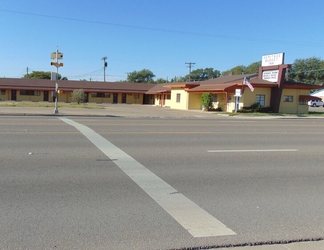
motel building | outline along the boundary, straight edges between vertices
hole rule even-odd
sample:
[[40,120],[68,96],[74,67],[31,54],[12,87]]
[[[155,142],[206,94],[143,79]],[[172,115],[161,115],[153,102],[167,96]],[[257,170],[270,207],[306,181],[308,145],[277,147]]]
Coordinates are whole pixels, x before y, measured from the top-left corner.
[[[226,76],[199,82],[168,83],[164,84],[155,84],[120,82],[108,82],[76,81],[62,80],[58,81],[58,102],[64,102],[68,103],[72,102],[72,92],[76,89],[83,89],[85,93],[85,102],[96,103],[137,104],[141,105],[145,104],[166,107],[173,109],[190,110],[202,110],[202,106],[200,100],[203,93],[211,93],[213,96],[213,103],[214,109],[226,112],[233,112],[248,107],[257,102],[265,109],[277,113],[303,114],[308,113],[308,100],[313,100],[318,97],[310,96],[311,89],[319,89],[323,87],[319,86],[314,86],[302,83],[286,81],[285,77],[287,72],[291,65],[284,63],[284,53],[274,54],[262,56],[262,65],[257,74],[247,74]],[[9,101],[55,102],[55,88],[56,82],[52,80],[37,79],[0,78],[0,100]]]
[[[275,54],[262,56],[262,64],[257,74],[248,74],[225,76],[200,82],[168,83],[170,84],[157,85],[150,89],[147,93],[154,94],[154,104],[168,107],[176,109],[193,110],[200,110],[203,108],[200,101],[202,93],[211,93],[213,96],[213,105],[214,109],[226,112],[233,112],[250,106],[255,103],[258,103],[266,110],[276,113],[304,114],[308,113],[308,101],[318,98],[310,95],[311,89],[318,89],[322,86],[314,86],[307,84],[289,81],[285,79],[287,71],[292,65],[284,64],[284,53]],[[244,80],[248,80],[249,84],[244,84]]]

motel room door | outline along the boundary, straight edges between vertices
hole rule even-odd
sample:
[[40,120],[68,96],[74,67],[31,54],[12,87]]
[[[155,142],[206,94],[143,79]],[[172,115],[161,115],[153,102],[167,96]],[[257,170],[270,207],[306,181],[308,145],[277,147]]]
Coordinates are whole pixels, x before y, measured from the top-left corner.
[[44,91],[44,96],[43,101],[49,101],[49,92],[48,91]]
[[113,96],[113,103],[118,103],[118,93],[114,93]]
[[163,93],[161,96],[160,94],[160,98],[159,102],[160,106],[164,106],[165,104],[165,96]]
[[126,103],[126,97],[127,95],[126,94],[122,94],[122,103]]
[[16,101],[16,90],[11,90],[11,100]]

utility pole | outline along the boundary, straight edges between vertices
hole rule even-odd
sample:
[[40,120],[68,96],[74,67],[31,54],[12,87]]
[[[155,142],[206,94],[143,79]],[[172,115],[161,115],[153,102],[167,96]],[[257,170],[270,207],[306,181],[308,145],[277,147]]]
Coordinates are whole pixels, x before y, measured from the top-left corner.
[[196,64],[192,62],[186,63],[188,62],[184,63],[189,65],[187,66],[189,69],[189,82],[191,82],[191,69],[193,66],[192,65]]
[[108,64],[106,61],[107,57],[106,56],[101,59],[104,61],[104,83],[106,80],[106,73],[105,75],[106,68]]
[[27,66],[27,78],[29,78],[29,68]]

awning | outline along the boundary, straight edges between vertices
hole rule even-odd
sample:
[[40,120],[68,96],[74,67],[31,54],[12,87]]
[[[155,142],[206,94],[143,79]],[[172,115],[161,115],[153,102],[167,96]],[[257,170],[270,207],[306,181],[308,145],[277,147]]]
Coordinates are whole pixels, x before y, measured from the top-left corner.
[[321,98],[309,95],[300,95],[299,97],[299,101],[303,101],[316,100],[323,100]]

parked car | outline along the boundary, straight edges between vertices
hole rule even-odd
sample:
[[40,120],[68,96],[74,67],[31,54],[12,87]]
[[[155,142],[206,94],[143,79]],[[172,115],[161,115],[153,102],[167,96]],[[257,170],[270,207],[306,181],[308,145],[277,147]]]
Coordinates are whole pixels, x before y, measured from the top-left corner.
[[308,100],[308,105],[314,107],[320,107],[318,106],[324,107],[324,102],[321,100],[310,100],[309,102]]

